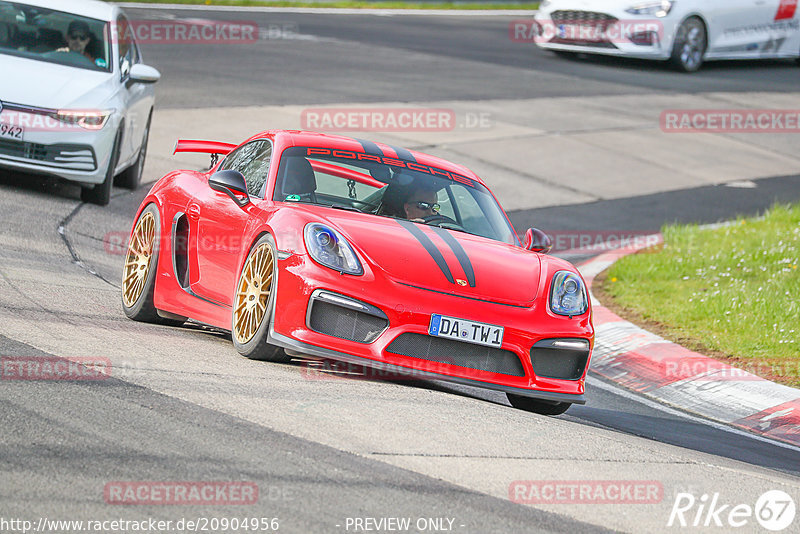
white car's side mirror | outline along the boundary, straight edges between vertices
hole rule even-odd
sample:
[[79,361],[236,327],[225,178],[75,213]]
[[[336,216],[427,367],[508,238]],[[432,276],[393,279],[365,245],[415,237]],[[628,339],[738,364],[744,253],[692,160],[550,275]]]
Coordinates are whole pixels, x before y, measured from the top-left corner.
[[136,83],[155,83],[159,81],[161,76],[160,72],[155,68],[142,64],[136,64],[131,67],[129,75],[130,80]]

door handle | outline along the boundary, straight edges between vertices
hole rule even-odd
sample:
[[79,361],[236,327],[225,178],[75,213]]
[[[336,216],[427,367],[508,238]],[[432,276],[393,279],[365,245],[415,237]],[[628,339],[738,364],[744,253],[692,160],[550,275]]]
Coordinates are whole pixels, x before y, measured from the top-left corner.
[[193,204],[188,207],[187,212],[188,217],[193,220],[198,220],[200,216],[200,208],[197,204]]

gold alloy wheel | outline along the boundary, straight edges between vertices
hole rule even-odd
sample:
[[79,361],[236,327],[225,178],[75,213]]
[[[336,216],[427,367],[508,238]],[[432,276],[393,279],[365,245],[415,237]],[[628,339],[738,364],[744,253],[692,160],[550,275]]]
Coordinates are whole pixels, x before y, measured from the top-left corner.
[[146,211],[137,223],[130,241],[125,262],[123,281],[122,285],[123,301],[126,307],[130,308],[137,302],[143,292],[150,269],[155,239],[155,218],[152,213]]
[[273,266],[273,254],[270,245],[266,243],[261,243],[250,256],[243,270],[237,289],[233,320],[233,333],[237,342],[241,344],[247,343],[254,337],[266,314],[270,293],[272,288]]

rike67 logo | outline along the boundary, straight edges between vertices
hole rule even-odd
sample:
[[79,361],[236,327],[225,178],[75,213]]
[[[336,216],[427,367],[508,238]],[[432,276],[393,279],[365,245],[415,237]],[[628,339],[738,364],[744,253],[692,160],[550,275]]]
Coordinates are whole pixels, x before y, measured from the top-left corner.
[[771,490],[762,494],[756,501],[754,506],[747,504],[734,504],[723,502],[718,492],[712,495],[704,494],[698,498],[694,494],[682,492],[677,494],[667,523],[667,527],[719,527],[727,531],[753,524],[753,518],[764,529],[775,532],[782,531],[793,525],[796,513],[796,505],[791,496],[780,490]]

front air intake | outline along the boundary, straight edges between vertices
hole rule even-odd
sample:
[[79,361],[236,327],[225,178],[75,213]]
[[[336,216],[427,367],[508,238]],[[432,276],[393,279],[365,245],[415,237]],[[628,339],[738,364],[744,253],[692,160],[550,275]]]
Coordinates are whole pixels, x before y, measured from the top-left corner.
[[325,291],[316,291],[310,300],[307,321],[309,327],[316,332],[359,343],[370,343],[376,340],[388,326],[388,318],[377,308],[351,298]]
[[579,380],[583,375],[590,355],[590,346],[588,341],[584,339],[548,339],[537,342],[531,349],[530,354],[532,366],[536,376],[547,378],[570,380]]

